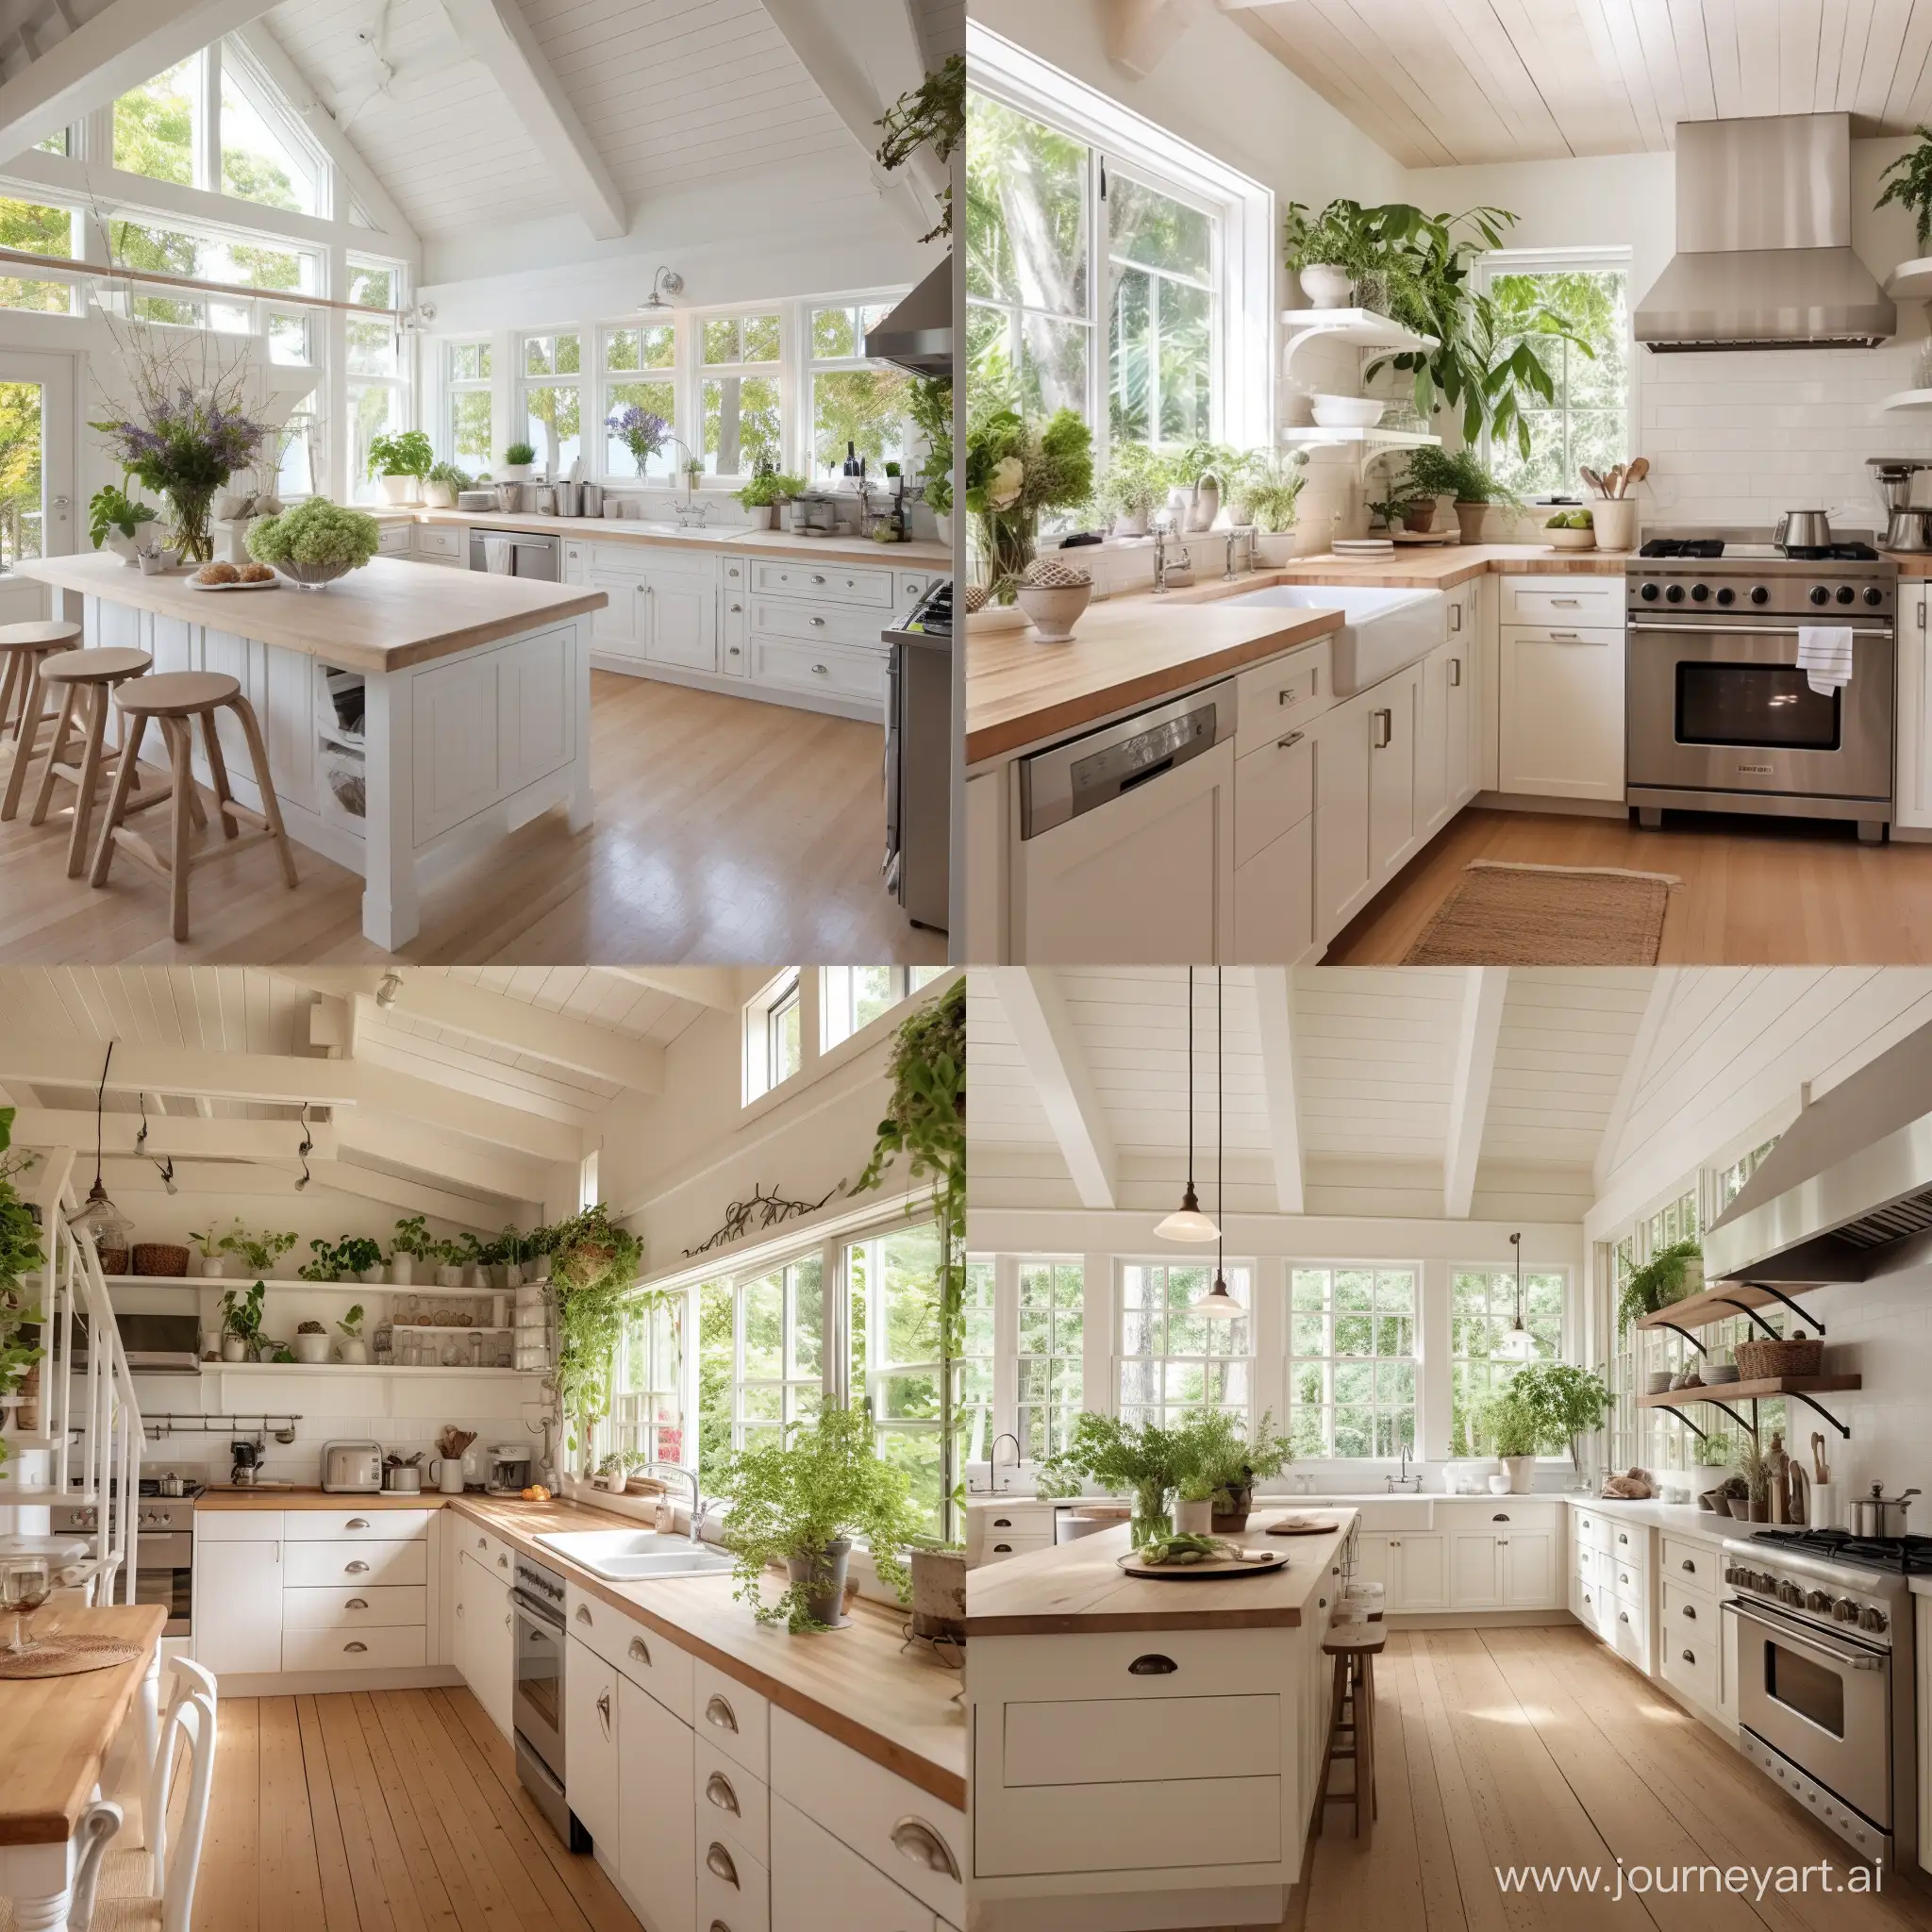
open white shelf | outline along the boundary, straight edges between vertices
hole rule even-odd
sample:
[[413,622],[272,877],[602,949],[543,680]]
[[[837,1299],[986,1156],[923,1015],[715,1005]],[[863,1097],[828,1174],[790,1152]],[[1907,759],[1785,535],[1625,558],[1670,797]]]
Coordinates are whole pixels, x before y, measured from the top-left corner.
[[1316,425],[1299,425],[1282,428],[1281,437],[1284,443],[1300,446],[1330,445],[1390,449],[1441,446],[1441,439],[1437,435],[1373,426],[1328,427]]
[[[507,1379],[541,1376],[549,1371],[494,1367],[472,1367],[464,1364],[443,1365],[352,1364],[334,1362],[321,1364],[287,1363],[238,1363],[203,1361],[197,1366],[200,1374],[270,1378],[296,1374],[317,1374],[393,1377],[474,1377]],[[151,1372],[169,1374],[189,1373],[184,1369]]]
[[1932,389],[1920,389],[1897,392],[1886,398],[1880,407],[1883,411],[1904,411],[1932,409]]
[[[264,1280],[265,1290],[315,1293],[338,1293],[353,1296],[375,1294],[411,1294],[468,1299],[518,1291],[478,1287],[442,1288],[436,1285],[349,1282],[320,1282],[298,1278]],[[253,1285],[254,1277],[233,1274],[220,1277],[113,1275],[105,1277],[108,1288],[183,1289],[220,1291],[230,1289],[245,1291]]]
[[1364,348],[1396,352],[1426,350],[1440,345],[1437,338],[1413,331],[1391,318],[1363,308],[1289,309],[1280,313],[1283,326],[1296,333],[1289,345],[1291,350],[1301,341],[1317,336]]
[[1910,259],[1899,264],[1886,279],[1885,291],[1893,300],[1932,300],[1932,257]]

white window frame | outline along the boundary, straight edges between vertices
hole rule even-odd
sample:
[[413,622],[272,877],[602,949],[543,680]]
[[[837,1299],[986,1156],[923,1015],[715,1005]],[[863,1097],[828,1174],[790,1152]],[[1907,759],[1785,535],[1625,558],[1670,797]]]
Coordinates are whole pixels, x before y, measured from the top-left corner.
[[[841,1328],[834,1318],[838,1305],[834,1297],[838,1269],[830,1265],[818,1244],[810,1244],[785,1259],[733,1274],[731,1280],[733,1324],[732,1420],[734,1450],[744,1447],[746,1427],[781,1429],[810,1415],[808,1403],[794,1414],[794,1399],[798,1391],[815,1391],[821,1408],[836,1399],[837,1381],[832,1357]],[[744,1324],[747,1291],[777,1276],[782,1283],[781,1371],[777,1376],[746,1374],[744,1367]],[[791,1374],[799,1306],[809,1291],[793,1274],[815,1260],[818,1264],[822,1364],[815,1386],[808,1375]],[[746,1418],[744,1404],[747,1390],[776,1390],[779,1394],[779,1418]]]
[[[381,389],[391,394],[391,420],[406,429],[416,425],[416,390],[412,367],[412,338],[396,327],[395,373],[372,375],[350,371],[344,335],[341,414],[345,462],[353,472],[347,476],[349,501],[375,501],[377,491],[373,478],[353,473],[357,441],[350,419],[351,394],[360,389]],[[408,262],[358,248],[344,254],[344,298],[359,268],[387,273],[392,276],[393,308],[407,308],[411,299],[412,272]],[[343,330],[353,316],[343,312]]]
[[[704,463],[704,385],[710,380],[771,380],[778,387],[779,468],[796,463],[799,451],[796,427],[799,360],[796,314],[787,318],[788,302],[775,300],[762,303],[742,303],[691,313],[687,338],[690,350],[691,408],[688,420],[691,433],[683,438],[696,459]],[[708,363],[704,357],[704,332],[707,325],[726,321],[739,322],[741,349],[743,321],[748,318],[775,317],[778,325],[779,359],[774,362]],[[699,487],[733,488],[747,480],[752,472],[743,468],[703,472]]]
[[[1008,1431],[1018,1441],[1021,1461],[1034,1460],[1029,1452],[1030,1421],[1035,1407],[1044,1407],[1050,1415],[1065,1405],[1050,1396],[1042,1405],[1027,1401],[1023,1371],[1028,1362],[1063,1363],[1079,1362],[1083,1380],[1088,1355],[1088,1325],[1085,1302],[1086,1257],[1077,1255],[1025,1255],[1017,1257],[1011,1273],[1012,1291],[1011,1350],[1013,1366]],[[1082,1290],[1081,1338],[1078,1353],[1056,1345],[1045,1357],[1026,1352],[1021,1345],[1020,1322],[1024,1309],[1021,1279],[1028,1269],[1047,1268],[1056,1275],[1066,1270],[1078,1275]],[[1055,1344],[1059,1341],[1059,1311],[1056,1308],[1051,1316]],[[1084,1406],[1084,1397],[1074,1402],[1074,1420]],[[1046,1433],[1050,1440],[1055,1434],[1050,1423]]]
[[[1495,1298],[1500,1286],[1507,1290],[1507,1312],[1513,1312],[1515,1270],[1512,1263],[1452,1262],[1447,1274],[1448,1304],[1444,1320],[1449,1374],[1447,1387],[1450,1407],[1443,1421],[1453,1446],[1455,1364],[1481,1358],[1457,1356],[1455,1350],[1455,1280],[1460,1274],[1478,1274],[1488,1278],[1490,1320],[1498,1320]],[[1551,1360],[1565,1361],[1573,1359],[1573,1341],[1577,1325],[1574,1317],[1575,1285],[1571,1270],[1558,1266],[1525,1266],[1523,1271],[1526,1314],[1528,1281],[1533,1275],[1560,1277],[1562,1303],[1557,1354]],[[1540,1457],[1546,1461],[1568,1461],[1567,1450]]]
[[[612,1411],[599,1423],[593,1441],[594,1453],[599,1463],[608,1454],[641,1450],[654,1461],[683,1462],[687,1457],[664,1456],[659,1436],[664,1425],[651,1420],[656,1397],[669,1393],[676,1398],[681,1448],[688,1452],[692,1444],[691,1360],[698,1307],[694,1292],[640,1301],[625,1310],[625,1327],[641,1324],[646,1373],[641,1384],[632,1384],[625,1372],[627,1339],[620,1341],[617,1361],[612,1367]],[[672,1322],[680,1340],[677,1361],[667,1374],[655,1322],[660,1313]]]
[[[485,333],[442,338],[438,342],[437,363],[441,378],[439,433],[435,440],[440,458],[454,463],[460,462],[456,448],[455,407],[458,396],[481,393],[491,400],[489,446],[481,468],[486,472],[493,466],[498,444],[496,418],[497,378],[495,373],[497,351],[493,339]],[[486,354],[490,372],[480,376],[465,376],[456,374],[456,353],[469,347],[480,347]]]
[[[1115,1256],[1112,1274],[1112,1329],[1109,1337],[1115,1414],[1128,1407],[1121,1395],[1123,1374],[1128,1362],[1154,1364],[1163,1371],[1169,1363],[1200,1363],[1204,1369],[1213,1363],[1246,1363],[1248,1392],[1243,1415],[1244,1425],[1251,1428],[1257,1414],[1257,1368],[1256,1294],[1260,1270],[1253,1258],[1226,1258],[1222,1264],[1231,1292],[1247,1307],[1247,1348],[1240,1353],[1210,1350],[1203,1355],[1176,1354],[1165,1348],[1158,1352],[1129,1355],[1124,1345],[1125,1270],[1130,1267],[1164,1269],[1169,1276],[1177,1269],[1199,1268],[1211,1279],[1215,1264],[1213,1257],[1205,1253],[1198,1258],[1138,1252]],[[1164,1424],[1195,1405],[1169,1405],[1161,1373],[1162,1392],[1152,1404],[1132,1406],[1154,1408]],[[1209,1336],[1224,1337],[1230,1334],[1234,1324],[1207,1317]],[[1163,1323],[1172,1318],[1172,1308],[1164,1303]]]
[[[1281,1434],[1292,1437],[1296,1404],[1296,1369],[1319,1363],[1324,1369],[1324,1397],[1317,1406],[1323,1416],[1322,1434],[1324,1446],[1321,1460],[1386,1460],[1391,1458],[1373,1452],[1366,1457],[1339,1457],[1334,1450],[1334,1374],[1338,1364],[1375,1367],[1384,1362],[1406,1362],[1414,1375],[1410,1459],[1420,1457],[1424,1416],[1423,1325],[1426,1275],[1424,1265],[1412,1261],[1291,1257],[1283,1270],[1282,1291],[1286,1298],[1283,1321],[1284,1406],[1277,1419]],[[1334,1277],[1341,1273],[1365,1273],[1374,1276],[1404,1274],[1409,1278],[1411,1347],[1407,1357],[1338,1355],[1334,1349]],[[1319,1356],[1296,1354],[1293,1343],[1293,1287],[1295,1274],[1324,1272],[1329,1276],[1325,1309],[1327,1352]],[[1368,1407],[1373,1430],[1384,1412],[1379,1397],[1372,1395]]]
[[[519,329],[512,335],[512,418],[497,439],[499,451],[525,439],[530,421],[530,400],[534,391],[576,389],[579,413],[579,458],[583,458],[589,438],[588,407],[595,392],[594,379],[585,368],[585,329],[575,324]],[[577,340],[578,370],[573,375],[530,375],[527,368],[527,349],[530,342],[546,340],[552,342],[551,360],[556,361],[555,341],[571,336]],[[538,442],[536,461],[541,473],[545,463],[547,453]]]
[[[941,1420],[887,1417],[882,1386],[892,1377],[929,1375],[937,1388],[941,1374],[938,1357],[923,1360],[896,1361],[886,1357],[880,1345],[887,1328],[884,1313],[882,1251],[886,1242],[894,1237],[933,1229],[936,1257],[941,1247],[935,1222],[916,1219],[873,1229],[841,1243],[839,1274],[841,1277],[838,1326],[841,1366],[844,1372],[841,1398],[847,1407],[870,1401],[874,1441],[890,1435],[930,1437],[937,1443],[941,1432]],[[852,1386],[850,1305],[857,1289],[851,1273],[850,1255],[857,1249],[873,1249],[865,1269],[864,1291],[866,1296],[864,1387]]]
[[[802,966],[784,968],[745,1003],[742,1012],[743,1048],[743,1096],[747,1105],[779,1090],[804,1072],[808,1030],[805,992],[812,978]],[[773,1033],[775,1016],[794,1002],[799,1009],[800,1063],[784,1073],[776,1071]]]
[[1100,170],[1107,165],[1212,216],[1217,234],[1212,441],[1247,447],[1272,447],[1275,438],[1274,308],[1276,222],[1274,194],[1260,183],[969,18],[968,58],[973,88],[1085,144],[1090,151],[1088,296],[1090,328],[1087,419],[1093,431],[1096,461],[1105,464],[1110,439],[1107,359],[1108,242],[1101,217]]
[[[912,967],[896,965],[881,967],[830,966],[818,968],[820,1018],[818,1035],[822,1054],[890,1019],[906,1000],[952,970],[946,967]],[[889,975],[890,1003],[871,1020],[854,1024],[851,1012],[856,992],[855,974],[880,970]]]
[[[617,386],[657,384],[670,388],[672,394],[671,440],[658,457],[668,468],[660,482],[663,487],[675,486],[680,478],[683,458],[677,444],[690,442],[684,431],[691,419],[688,376],[692,337],[689,330],[679,326],[678,320],[633,317],[595,325],[594,387],[598,439],[594,463],[586,458],[587,473],[602,477],[612,487],[648,488],[655,473],[623,475],[608,467],[612,439],[607,425],[616,406],[612,394]],[[641,355],[642,333],[658,326],[670,327],[675,357],[669,368],[611,369],[608,360],[610,338],[622,334],[639,334]]]
[[[820,375],[891,368],[863,355],[863,313],[868,308],[891,307],[893,298],[889,295],[823,297],[801,305],[795,321],[800,332],[798,358],[803,377],[798,386],[796,443],[797,472],[819,488],[839,488],[843,481],[840,467],[843,456],[822,476],[817,455],[815,385]],[[817,311],[841,309],[853,316],[858,352],[847,357],[821,358],[813,352],[812,320]],[[910,417],[902,413],[899,419],[900,461],[902,472],[909,475],[918,459],[913,453],[917,438]],[[876,471],[868,470],[868,481],[883,487],[885,475],[882,462]]]

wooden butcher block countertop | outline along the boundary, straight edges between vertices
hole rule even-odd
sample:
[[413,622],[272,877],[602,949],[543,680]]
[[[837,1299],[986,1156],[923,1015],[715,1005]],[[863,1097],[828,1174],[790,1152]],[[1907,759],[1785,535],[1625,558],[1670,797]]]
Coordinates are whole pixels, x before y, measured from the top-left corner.
[[[1541,544],[1400,545],[1394,556],[1379,559],[1323,554],[1294,558],[1290,564],[1268,575],[1275,582],[1447,590],[1482,575],[1623,575],[1634,553],[1560,550]],[[1245,578],[1226,591],[1253,588]]]

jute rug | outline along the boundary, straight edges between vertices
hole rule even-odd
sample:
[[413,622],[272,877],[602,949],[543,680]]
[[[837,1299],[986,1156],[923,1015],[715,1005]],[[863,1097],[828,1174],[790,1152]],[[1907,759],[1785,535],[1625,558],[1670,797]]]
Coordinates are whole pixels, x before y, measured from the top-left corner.
[[1674,875],[1623,870],[1569,868],[1480,860],[1470,863],[1462,879],[1436,911],[1402,962],[1410,965],[1653,966],[1657,962],[1670,889],[1680,882]]

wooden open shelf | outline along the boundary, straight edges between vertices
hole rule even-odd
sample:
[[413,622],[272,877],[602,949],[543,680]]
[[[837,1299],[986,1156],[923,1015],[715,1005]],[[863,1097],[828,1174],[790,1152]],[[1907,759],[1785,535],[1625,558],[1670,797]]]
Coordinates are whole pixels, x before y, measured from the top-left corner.
[[1813,1394],[1859,1390],[1862,1377],[1857,1374],[1781,1377],[1711,1385],[1638,1396],[1639,1406],[1669,1407],[1695,1401],[1729,1402],[1736,1400],[1760,1400],[1790,1395]]
[[[1792,1299],[1760,1287],[1741,1283],[1724,1282],[1659,1310],[1636,1318],[1632,1325],[1642,1329],[1674,1328],[1685,1330],[1705,1328],[1740,1316],[1744,1310],[1781,1307],[1822,1336],[1824,1326],[1796,1306]],[[1792,1292],[1800,1294],[1815,1291],[1802,1287]]]

